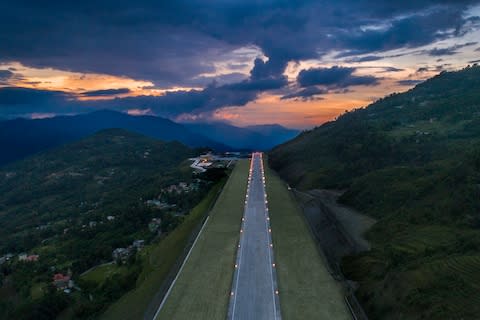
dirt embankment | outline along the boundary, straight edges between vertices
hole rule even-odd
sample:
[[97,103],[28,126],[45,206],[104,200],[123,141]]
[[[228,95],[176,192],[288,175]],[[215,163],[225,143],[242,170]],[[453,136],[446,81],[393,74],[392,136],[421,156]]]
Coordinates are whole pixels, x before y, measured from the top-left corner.
[[376,220],[357,211],[349,207],[347,207],[337,203],[338,198],[341,196],[342,192],[329,190],[311,190],[309,193],[325,206],[327,210],[326,214],[330,213],[333,214],[337,221],[339,223],[343,230],[339,230],[347,233],[355,247],[356,251],[370,250],[370,245],[364,236],[365,232],[376,222]]
[[324,190],[312,190],[307,192],[295,191],[295,195],[303,210],[305,217],[318,244],[320,253],[324,256],[333,277],[339,281],[342,282],[347,292],[345,299],[355,319],[367,319],[366,315],[354,295],[355,288],[355,284],[344,277],[340,267],[342,257],[359,253],[370,249],[370,245],[364,237],[365,232],[377,221],[352,209],[337,203],[337,199],[342,193],[338,191]]
[[337,203],[337,199],[342,193],[338,191],[324,190],[312,190],[307,192],[295,192],[304,212],[306,218],[316,239],[321,247],[333,271],[337,271],[338,266],[342,257],[348,255],[359,253],[370,249],[370,245],[364,237],[365,232],[377,221],[352,209]]

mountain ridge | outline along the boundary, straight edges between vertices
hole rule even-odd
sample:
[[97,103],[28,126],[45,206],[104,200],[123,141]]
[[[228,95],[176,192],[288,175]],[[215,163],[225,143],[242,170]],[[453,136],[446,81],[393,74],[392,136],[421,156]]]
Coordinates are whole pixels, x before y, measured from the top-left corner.
[[445,72],[418,85],[409,91],[390,95],[366,107],[345,113],[336,120],[301,134],[296,138],[273,149],[269,154],[269,162],[290,185],[305,190],[324,188],[345,190],[339,202],[353,207],[363,213],[376,218],[377,222],[366,234],[372,250],[344,258],[340,265],[347,278],[358,283],[357,297],[371,319],[396,319],[409,320],[432,319],[477,319],[480,308],[477,300],[470,298],[478,295],[480,257],[480,66],[473,66],[454,72]]
[[165,141],[179,141],[191,147],[209,147],[220,150],[229,149],[229,147],[216,142],[201,135],[192,133],[181,125],[164,118],[149,116],[133,116],[110,110],[101,110],[96,112],[72,116],[61,116],[43,119],[17,119],[0,122],[0,149],[4,150],[0,157],[0,165],[16,160],[43,150],[80,139],[103,129],[114,128],[121,128]]
[[239,127],[222,122],[206,122],[204,123],[183,123],[187,128],[194,132],[203,133],[211,139],[229,145],[234,148],[245,150],[268,150],[279,144],[291,139],[295,137],[299,132],[298,130],[286,128],[278,124],[255,125],[253,126]]

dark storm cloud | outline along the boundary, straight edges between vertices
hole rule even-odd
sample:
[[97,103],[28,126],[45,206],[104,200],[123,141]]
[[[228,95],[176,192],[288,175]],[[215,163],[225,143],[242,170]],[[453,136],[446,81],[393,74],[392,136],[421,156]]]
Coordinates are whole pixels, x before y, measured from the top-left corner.
[[79,113],[85,111],[89,111],[94,110],[86,106],[82,106],[79,102],[75,100],[75,97],[67,93],[59,91],[50,91],[16,87],[4,87],[0,89],[0,117],[10,118],[14,117],[23,116],[34,113],[56,113],[60,114],[73,113]]
[[438,40],[461,35],[466,32],[463,28],[472,18],[465,18],[460,7],[450,6],[445,7],[436,7],[426,11],[389,21],[389,26],[385,28],[364,29],[349,31],[344,29],[340,34],[340,40],[344,42],[344,46],[352,48],[343,55],[353,55],[375,51],[381,51],[402,48],[411,48],[429,44]]
[[315,85],[327,85],[325,86],[335,85],[343,81],[351,76],[355,69],[354,68],[342,67],[335,66],[330,68],[313,68],[300,71],[298,75],[297,80],[301,87],[305,87]]
[[213,76],[201,76],[197,77],[191,81],[191,85],[196,86],[200,86],[202,87],[207,85],[213,82],[216,82],[221,84],[234,83],[242,81],[248,78],[245,74],[237,72],[233,72],[235,73],[221,74],[223,75]]
[[[83,72],[100,72],[154,81],[158,85],[184,85],[200,74],[215,71],[211,61],[228,54],[232,49],[250,45],[257,45],[270,60],[262,66],[258,66],[256,71],[280,74],[288,61],[315,58],[332,49],[363,53],[396,48],[423,45],[444,37],[461,33],[467,20],[462,14],[468,5],[479,1],[359,1],[349,0],[325,2],[313,1],[184,1],[104,1],[58,2],[43,3],[34,0],[0,4],[0,18],[3,27],[0,31],[0,55],[3,60],[15,60],[29,65],[58,68]],[[361,29],[366,25],[385,24],[389,27],[382,29]]]
[[131,90],[127,88],[122,88],[118,89],[112,89],[98,90],[83,92],[82,95],[85,96],[89,97],[104,96],[108,96],[120,94],[127,94],[131,92]]
[[164,117],[175,118],[184,113],[191,113],[196,114],[212,111],[225,106],[242,106],[256,99],[259,93],[267,88],[278,88],[283,86],[286,82],[265,79],[256,81],[248,80],[232,85],[224,85],[218,86],[214,83],[201,90],[190,90],[172,91],[160,96],[142,96],[119,98],[104,100],[97,100],[79,101],[73,96],[64,92],[28,89],[24,88],[0,88],[0,116],[10,117],[21,116],[37,112],[62,114],[69,113],[77,113],[107,108],[122,111],[133,109],[150,109],[154,114]]
[[[98,100],[80,101],[74,96],[63,92],[27,89],[23,88],[0,88],[0,106],[5,105],[4,109],[0,109],[0,115],[17,114],[22,115],[35,112],[35,105],[44,112],[66,113],[108,108],[123,111],[130,109],[150,109],[154,114],[165,117],[175,118],[184,113],[198,114],[213,111],[221,107],[234,106],[242,106],[256,99],[259,93],[268,90],[282,89],[288,82],[285,76],[277,74],[268,63],[258,63],[259,68],[264,68],[260,73],[258,69],[253,69],[249,78],[242,81],[220,85],[213,81],[202,90],[188,90],[170,91],[161,96],[141,96],[118,98],[106,100]],[[84,92],[81,96],[110,96],[122,93],[128,93],[129,89],[109,89]],[[22,105],[22,107],[15,109],[15,105]]]
[[252,80],[247,80],[240,82],[223,86],[231,90],[246,91],[262,91],[279,89],[285,86],[288,82],[286,78],[287,77],[279,76],[280,77],[261,79]]
[[296,92],[282,96],[281,98],[282,100],[289,99],[299,99],[303,101],[314,100],[318,100],[323,98],[316,96],[328,93],[328,90],[324,89],[313,86],[311,87],[305,88]]
[[118,98],[110,101],[100,101],[96,104],[103,107],[107,104],[113,107],[124,109],[135,108],[150,108],[155,114],[173,118],[184,113],[191,113],[198,114],[204,112],[209,112],[222,107],[233,106],[242,106],[256,99],[259,93],[268,90],[280,89],[287,85],[287,79],[283,76],[274,76],[270,73],[262,74],[252,74],[249,79],[234,83],[229,84],[219,85],[212,83],[202,90],[175,91],[169,92],[162,96],[149,96]]
[[[171,1],[87,0],[73,3],[66,1],[41,2],[31,1],[0,2],[0,20],[2,24],[0,31],[0,61],[18,61],[28,66],[49,67],[80,72],[97,72],[151,81],[158,87],[179,86],[204,86],[203,90],[171,92],[161,97],[144,97],[115,99],[110,102],[112,108],[148,106],[163,114],[175,115],[184,112],[195,112],[233,105],[243,105],[255,99],[261,92],[285,87],[287,81],[283,75],[288,62],[319,58],[333,50],[341,51],[344,57],[367,55],[357,62],[379,60],[385,50],[416,47],[463,34],[472,23],[478,23],[478,18],[466,18],[464,12],[471,4],[479,1],[447,0],[389,1],[379,0],[297,1],[217,1],[187,0]],[[249,78],[245,79],[234,73],[211,85],[212,78],[203,75],[216,72],[214,61],[231,61],[239,58],[232,55],[232,50],[247,46],[259,47],[268,60],[255,59]],[[376,77],[352,75],[353,70],[317,71],[304,73],[300,82],[340,87],[364,84],[373,85],[377,83]],[[239,65],[252,62],[238,60]]]
[[58,91],[51,91],[31,89],[26,88],[14,87],[4,87],[0,89],[0,107],[7,105],[26,105],[34,103],[59,102],[63,101],[70,96],[64,92]]
[[345,88],[350,86],[365,85],[374,85],[378,83],[378,79],[373,76],[356,76],[352,73],[357,69],[348,67],[334,66],[330,68],[314,68],[303,70],[298,74],[297,80],[300,86],[305,87],[316,85],[320,85],[335,88]]

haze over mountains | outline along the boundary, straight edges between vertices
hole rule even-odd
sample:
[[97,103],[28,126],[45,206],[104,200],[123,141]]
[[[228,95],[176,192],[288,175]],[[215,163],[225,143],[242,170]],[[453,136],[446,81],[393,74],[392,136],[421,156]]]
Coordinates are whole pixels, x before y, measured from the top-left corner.
[[212,123],[186,123],[185,126],[193,132],[204,135],[208,138],[236,149],[259,150],[268,150],[275,146],[291,139],[298,135],[299,131],[285,128],[285,127],[278,125],[262,125],[242,127],[238,127],[220,122]]
[[112,128],[120,128],[135,132],[154,138],[166,141],[176,140],[190,147],[207,147],[221,151],[237,149],[255,149],[266,150],[295,136],[299,131],[287,129],[278,125],[272,126],[261,126],[246,128],[240,128],[224,123],[189,125],[183,125],[164,118],[151,116],[131,116],[127,114],[108,110],[104,110],[86,114],[71,116],[60,116],[52,118],[31,120],[19,119],[4,121],[0,123],[0,165],[19,159],[34,153],[88,136],[100,130]]

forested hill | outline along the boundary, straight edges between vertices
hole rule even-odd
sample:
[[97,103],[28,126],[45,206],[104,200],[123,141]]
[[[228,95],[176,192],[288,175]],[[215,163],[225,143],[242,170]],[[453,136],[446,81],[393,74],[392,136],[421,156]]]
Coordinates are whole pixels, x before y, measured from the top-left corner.
[[228,150],[227,146],[218,143],[207,138],[200,133],[193,133],[183,126],[168,119],[154,116],[133,116],[123,113],[110,110],[102,110],[94,112],[69,116],[57,116],[52,118],[38,119],[17,119],[0,122],[0,166],[26,157],[30,155],[85,138],[101,130],[113,128],[119,128],[144,135],[152,138],[164,141],[179,141],[190,147],[208,147],[218,150]]
[[480,312],[480,296],[480,192],[480,67],[474,66],[455,72],[444,72],[404,93],[390,95],[364,108],[346,113],[336,120],[304,133],[295,139],[274,149],[269,155],[270,164],[291,184],[301,189],[330,188],[346,190],[340,200],[379,220],[367,234],[373,249],[359,256],[346,258],[342,266],[348,277],[361,283],[357,294],[371,319],[477,319]]
[[[0,250],[8,252],[18,252],[22,250],[28,250],[37,245],[44,235],[38,232],[38,226],[48,225],[47,230],[62,230],[72,225],[72,221],[95,220],[124,209],[127,205],[138,202],[139,197],[154,196],[161,187],[177,182],[183,178],[190,178],[189,168],[182,173],[180,164],[194,154],[193,150],[177,142],[163,142],[120,129],[109,129],[74,143],[65,145],[51,151],[45,152],[4,167],[0,171],[0,231],[4,236],[0,242]],[[84,215],[88,211],[88,218]]]
[[[162,234],[170,232],[183,221],[184,217],[209,191],[211,184],[194,178],[187,159],[197,152],[178,142],[164,142],[120,129],[108,129],[76,142],[43,152],[0,168],[0,252],[2,263],[0,274],[0,291],[2,295],[0,310],[0,319],[52,319],[66,308],[70,308],[69,319],[90,319],[127,291],[135,287],[137,277],[143,269],[143,262],[131,247],[134,240],[143,240],[142,244],[148,245]],[[81,275],[92,267],[112,260],[112,254],[116,248],[127,248],[128,260],[109,266],[114,273],[96,277],[88,283]],[[55,273],[70,274],[76,285],[71,295],[56,290],[51,280]],[[170,186],[187,185],[182,191],[168,192]],[[20,258],[22,253],[35,258],[32,262],[25,262]],[[161,203],[162,207],[150,205],[148,199]],[[10,260],[5,259],[7,253],[12,255]]]
[[452,158],[468,152],[470,146],[480,138],[480,66],[474,66],[455,72],[444,72],[404,93],[390,95],[366,107],[345,113],[336,120],[301,134],[296,138],[275,148],[270,154],[270,163],[277,170],[291,183],[300,188],[325,187],[343,188],[351,184],[352,179],[374,170],[394,165],[419,165],[435,160]]

